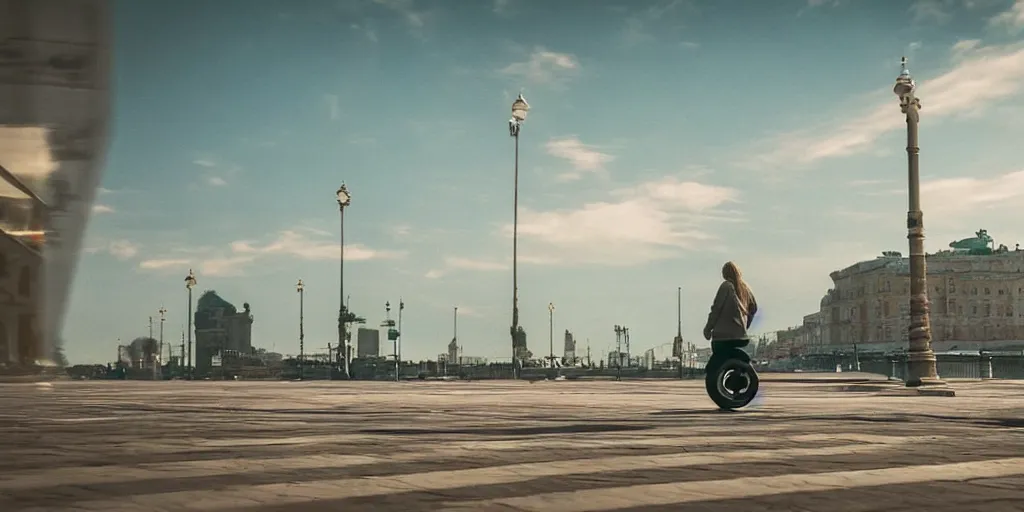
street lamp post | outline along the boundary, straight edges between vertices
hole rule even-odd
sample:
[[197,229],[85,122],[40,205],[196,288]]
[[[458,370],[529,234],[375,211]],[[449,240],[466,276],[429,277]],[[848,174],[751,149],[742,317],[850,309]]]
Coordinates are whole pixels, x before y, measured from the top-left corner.
[[901,111],[906,115],[907,136],[909,203],[907,222],[909,244],[910,282],[910,313],[907,387],[945,384],[937,374],[936,357],[931,346],[931,334],[924,239],[923,213],[921,209],[920,190],[918,133],[920,102],[915,93],[916,85],[907,68],[907,60],[904,56],[901,63],[901,70],[893,90],[900,100]]
[[187,330],[187,360],[185,366],[188,380],[193,379],[192,354],[192,336],[193,324],[192,289],[196,286],[197,282],[196,278],[192,269],[190,269],[188,274],[185,279],[185,283],[187,290],[188,297],[187,322],[188,327]]
[[299,296],[299,350],[299,380],[303,380],[305,363],[304,358],[304,283],[300,278],[296,285],[296,289]]
[[396,372],[395,379],[397,383],[399,381],[398,368],[399,370],[398,357],[398,332],[395,328],[395,323],[390,316],[391,308],[390,301],[387,301],[385,305],[386,311],[386,319],[383,325],[386,329],[388,340],[393,343],[393,356],[395,360],[395,370]]
[[348,359],[349,359],[349,350],[346,333],[347,308],[345,304],[344,285],[344,217],[345,208],[349,206],[351,202],[351,196],[345,184],[343,182],[336,193],[340,216],[340,246],[339,269],[339,300],[340,298],[338,321],[338,343],[339,351],[343,352],[342,361],[344,374],[346,378],[350,378]]
[[401,354],[402,321],[402,315],[404,308],[404,300],[400,297],[398,316],[398,336],[396,342],[396,381],[400,380],[401,362],[402,361]]
[[162,368],[163,359],[164,341],[164,328],[165,316],[167,312],[166,307],[160,306],[162,307],[157,311],[160,316],[159,329],[159,337],[158,344],[160,356],[159,357],[161,368]]
[[553,314],[555,307],[553,303],[548,303],[549,319],[549,356],[550,366],[554,369],[554,359],[555,361],[553,350]]
[[512,345],[512,376],[516,379],[516,363],[517,359],[516,344],[519,317],[518,306],[518,276],[517,272],[518,230],[518,188],[519,138],[520,130],[530,108],[521,92],[512,105],[512,117],[509,122],[509,133],[514,139],[514,208],[513,231],[513,290],[512,313],[512,324],[510,330]]
[[457,331],[458,323],[458,307],[454,305],[453,310],[453,341],[456,351],[456,357],[454,362],[459,365],[461,365],[461,359],[458,354],[458,329]]

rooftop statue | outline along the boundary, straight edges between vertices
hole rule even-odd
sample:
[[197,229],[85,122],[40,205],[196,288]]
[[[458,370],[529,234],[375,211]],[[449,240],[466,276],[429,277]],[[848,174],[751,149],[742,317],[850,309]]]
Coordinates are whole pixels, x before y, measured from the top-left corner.
[[994,242],[992,237],[988,235],[987,230],[981,228],[973,238],[968,238],[952,242],[949,245],[952,249],[966,251],[972,254],[990,254],[992,251],[992,246]]

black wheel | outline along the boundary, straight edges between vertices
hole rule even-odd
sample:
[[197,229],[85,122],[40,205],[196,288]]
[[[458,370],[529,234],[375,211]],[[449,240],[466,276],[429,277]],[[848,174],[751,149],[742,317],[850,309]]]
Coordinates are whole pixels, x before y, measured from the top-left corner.
[[750,364],[738,359],[728,359],[716,368],[709,369],[705,378],[706,390],[711,399],[722,409],[731,410],[742,408],[750,403],[757,394],[759,385],[759,379],[755,371]]

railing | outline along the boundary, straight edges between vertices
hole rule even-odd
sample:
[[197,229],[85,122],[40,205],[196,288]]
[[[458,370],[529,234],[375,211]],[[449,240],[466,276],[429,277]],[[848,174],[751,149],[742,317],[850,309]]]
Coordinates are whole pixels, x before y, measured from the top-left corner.
[[[979,354],[936,354],[939,377],[949,379],[1024,379],[1024,355],[1020,354],[977,353]],[[807,356],[790,360],[787,369],[807,371],[836,371],[837,366],[844,371],[858,371],[886,375],[897,380],[904,380],[907,374],[908,357],[906,353],[886,354],[855,354],[844,353]]]

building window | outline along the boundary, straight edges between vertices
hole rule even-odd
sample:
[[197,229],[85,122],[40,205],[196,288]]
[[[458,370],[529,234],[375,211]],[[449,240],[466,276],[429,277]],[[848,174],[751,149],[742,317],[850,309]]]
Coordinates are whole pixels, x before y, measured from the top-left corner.
[[984,294],[986,295],[990,295],[991,293],[991,292],[990,288],[986,287],[985,289],[984,287]]
[[950,293],[955,293],[956,291],[956,286],[954,281],[950,280],[949,285],[949,289]]
[[884,290],[886,292],[890,292],[891,290],[891,282],[888,280],[885,281]]
[[1005,294],[1005,290],[1001,288],[998,291],[998,295],[1002,296],[1003,295]]
[[1006,316],[1008,317],[1012,317],[1014,313],[1012,305],[1008,305],[1006,311]]
[[976,305],[972,305],[971,308],[971,312],[972,316],[977,316],[978,314],[978,309]]
[[991,313],[991,305],[989,304],[985,304],[984,307],[984,313],[986,317],[992,316]]
[[971,294],[972,295],[977,295],[978,293],[978,291],[976,287],[972,287]]

